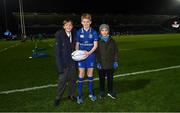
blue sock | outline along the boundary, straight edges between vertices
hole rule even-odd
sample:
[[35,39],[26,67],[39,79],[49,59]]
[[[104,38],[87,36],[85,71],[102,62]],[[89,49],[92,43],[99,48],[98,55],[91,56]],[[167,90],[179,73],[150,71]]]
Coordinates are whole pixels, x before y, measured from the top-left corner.
[[93,94],[93,77],[88,77],[88,82],[89,94]]
[[83,80],[85,78],[80,78],[79,76],[78,81],[78,96],[81,97],[82,95]]

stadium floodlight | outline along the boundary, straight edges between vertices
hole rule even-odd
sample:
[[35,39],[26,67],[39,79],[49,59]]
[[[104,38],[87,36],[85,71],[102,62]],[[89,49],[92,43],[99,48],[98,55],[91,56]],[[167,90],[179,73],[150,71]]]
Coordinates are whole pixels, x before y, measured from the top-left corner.
[[24,40],[26,37],[25,24],[24,19],[24,15],[23,2],[22,0],[19,0],[19,8],[20,16],[21,30],[21,36]]
[[173,2],[177,5],[178,4],[179,5],[180,4],[180,0],[176,0]]
[[180,24],[176,21],[174,21],[174,23],[172,25],[173,28],[179,28],[180,26]]
[[5,25],[6,31],[8,29],[7,16],[7,11],[6,4],[6,0],[3,0],[4,7],[4,11],[5,21]]

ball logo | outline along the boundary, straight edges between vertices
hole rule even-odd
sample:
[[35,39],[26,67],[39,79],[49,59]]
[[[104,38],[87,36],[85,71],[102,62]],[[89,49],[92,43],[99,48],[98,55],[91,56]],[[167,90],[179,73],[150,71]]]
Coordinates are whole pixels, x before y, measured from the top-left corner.
[[87,58],[87,55],[84,53],[87,51],[81,50],[78,50],[74,51],[71,55],[73,60],[76,61],[81,61]]

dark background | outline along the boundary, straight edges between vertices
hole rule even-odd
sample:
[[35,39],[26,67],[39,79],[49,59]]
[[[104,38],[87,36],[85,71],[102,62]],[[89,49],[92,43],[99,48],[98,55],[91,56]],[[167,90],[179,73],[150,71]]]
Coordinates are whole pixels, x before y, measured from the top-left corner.
[[[133,15],[149,15],[147,14],[154,15],[176,15],[180,14],[180,0],[105,0],[56,0],[23,0],[24,10],[24,12],[28,12],[47,13],[55,13],[53,12],[65,14],[71,13],[80,14],[85,12],[90,13],[97,14],[107,14],[111,15],[112,14]],[[18,0],[0,0],[0,27],[0,31],[1,33],[5,31],[6,27],[5,26],[5,19],[9,28],[13,29],[17,26],[16,25],[14,18],[12,14],[14,12],[19,12],[19,5]],[[6,17],[5,15],[5,11],[7,15]],[[5,6],[6,6],[6,10],[5,10]]]
[[[179,13],[178,9],[180,2],[178,3],[178,0],[23,0],[24,6],[24,11],[35,12],[56,12],[75,13],[89,12],[92,13],[113,13],[132,14],[148,14],[146,13],[155,14],[167,13],[170,14],[175,13]],[[18,0],[5,0],[6,2],[6,4],[8,12],[14,12],[19,10],[18,5]],[[3,2],[4,0],[0,0],[1,6],[1,10],[3,7]]]

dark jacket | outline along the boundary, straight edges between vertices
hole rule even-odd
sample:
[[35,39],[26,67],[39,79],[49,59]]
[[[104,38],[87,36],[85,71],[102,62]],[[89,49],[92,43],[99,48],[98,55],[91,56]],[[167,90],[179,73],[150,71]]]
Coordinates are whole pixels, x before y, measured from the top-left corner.
[[72,43],[70,43],[70,40],[66,33],[64,29],[57,31],[55,35],[56,41],[55,49],[56,63],[58,70],[59,74],[60,73],[64,72],[65,68],[67,68],[69,66],[75,65],[75,63],[72,59],[71,57],[71,53],[75,50],[75,32],[72,31],[71,33],[72,35]]
[[96,56],[97,62],[98,64],[99,62],[102,66],[102,69],[113,69],[113,64],[114,62],[118,62],[118,48],[115,41],[111,38],[109,38],[109,39],[106,43],[104,40],[100,39],[98,42],[98,47],[96,51],[97,53],[97,58]]

